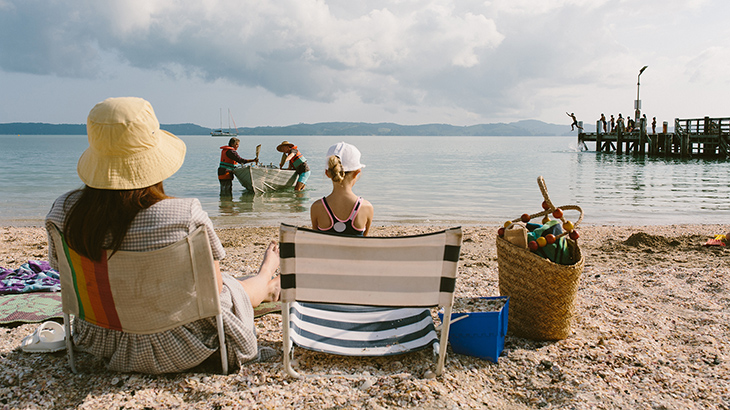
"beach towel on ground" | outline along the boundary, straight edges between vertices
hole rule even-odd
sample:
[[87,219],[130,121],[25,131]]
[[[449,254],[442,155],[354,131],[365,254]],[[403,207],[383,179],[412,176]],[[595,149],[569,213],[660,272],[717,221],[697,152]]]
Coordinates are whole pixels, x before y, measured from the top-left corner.
[[726,235],[715,235],[714,239],[710,239],[703,245],[706,246],[726,246],[726,242],[728,241],[726,237]]
[[61,292],[28,292],[30,293],[10,294],[0,296],[0,326],[14,326],[23,323],[39,323],[51,320],[61,320],[63,316],[62,309]]
[[61,290],[60,279],[58,272],[50,267],[48,261],[38,261],[30,260],[26,263],[21,265],[18,269],[12,270],[6,268],[0,267],[0,295],[34,292],[57,292]]

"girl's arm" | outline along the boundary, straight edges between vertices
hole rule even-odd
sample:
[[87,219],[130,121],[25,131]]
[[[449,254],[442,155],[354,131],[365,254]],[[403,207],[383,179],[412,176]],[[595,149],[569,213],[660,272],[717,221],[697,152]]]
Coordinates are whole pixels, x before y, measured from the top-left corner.
[[312,229],[316,230],[320,229],[318,227],[318,219],[317,215],[318,213],[316,209],[317,207],[321,207],[320,201],[315,201],[310,208],[310,217],[312,225]]
[[366,219],[365,225],[364,236],[368,236],[372,221],[374,217],[374,208],[370,202],[364,199],[359,212],[357,216],[363,215]]

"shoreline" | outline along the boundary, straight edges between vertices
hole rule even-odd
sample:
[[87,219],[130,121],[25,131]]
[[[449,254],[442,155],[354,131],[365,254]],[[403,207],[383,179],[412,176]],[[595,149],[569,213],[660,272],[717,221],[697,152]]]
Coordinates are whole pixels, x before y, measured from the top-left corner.
[[[101,363],[81,353],[78,359],[85,370],[76,377],[69,372],[64,353],[29,355],[16,350],[22,338],[33,332],[37,324],[1,328],[0,354],[5,373],[0,376],[0,394],[8,408],[56,407],[93,408],[98,406],[124,408],[151,406],[187,408],[217,406],[283,408],[370,408],[415,407],[425,409],[464,407],[528,408],[669,409],[730,407],[730,276],[730,250],[725,247],[703,247],[706,240],[730,230],[725,224],[644,225],[640,226],[579,225],[581,249],[586,261],[579,285],[573,334],[563,341],[537,342],[508,335],[498,364],[450,352],[443,377],[432,379],[421,378],[432,362],[429,353],[421,352],[387,358],[344,358],[297,350],[298,363],[308,372],[357,373],[356,379],[294,380],[284,376],[280,361],[245,365],[238,372],[224,377],[208,370],[165,376],[119,374],[106,371]],[[498,296],[498,266],[495,243],[497,225],[463,225],[464,233],[455,297]],[[238,275],[256,271],[267,242],[278,237],[277,226],[215,227],[228,254],[221,262],[221,270]],[[29,259],[46,259],[46,239],[43,227],[0,227],[0,266],[14,269]],[[272,313],[255,320],[260,344],[281,350],[281,316]],[[373,225],[371,237],[429,233],[447,225],[413,225]]]
[[[579,227],[584,228],[588,227],[595,228],[607,227],[628,228],[646,228],[650,229],[668,227],[681,227],[694,229],[703,227],[715,229],[719,227],[721,231],[715,234],[724,234],[730,232],[730,223],[708,223],[690,222],[668,223],[659,222],[653,223],[632,223],[588,222],[584,218]],[[459,226],[473,228],[498,229],[507,218],[503,221],[490,220],[484,221],[439,221],[417,220],[406,222],[380,222],[377,227],[385,228],[396,227],[419,227],[442,228]],[[289,221],[279,219],[275,221],[224,221],[229,217],[225,216],[210,217],[216,229],[255,228],[278,228],[281,223],[299,226],[310,226],[308,213],[300,218],[293,218]],[[44,229],[45,215],[43,219],[21,220],[0,220],[0,228],[37,228]]]

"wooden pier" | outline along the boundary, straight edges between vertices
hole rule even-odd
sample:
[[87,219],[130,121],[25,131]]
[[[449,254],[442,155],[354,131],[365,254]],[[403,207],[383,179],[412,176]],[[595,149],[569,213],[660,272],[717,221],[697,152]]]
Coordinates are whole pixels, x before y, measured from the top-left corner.
[[588,150],[586,142],[595,142],[595,148],[597,152],[633,153],[643,155],[647,154],[653,156],[708,157],[730,158],[730,118],[713,118],[706,117],[697,119],[675,119],[674,132],[668,134],[665,122],[660,132],[648,134],[646,121],[642,118],[638,123],[638,129],[629,132],[623,127],[615,127],[614,132],[604,133],[601,122],[597,121],[596,126],[597,132],[593,133],[578,132],[578,146]]

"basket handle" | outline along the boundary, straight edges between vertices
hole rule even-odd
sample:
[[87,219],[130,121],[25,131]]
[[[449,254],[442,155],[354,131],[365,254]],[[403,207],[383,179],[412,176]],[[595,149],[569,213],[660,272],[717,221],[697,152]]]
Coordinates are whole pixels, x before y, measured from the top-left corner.
[[[584,216],[584,213],[581,207],[577,205],[565,205],[557,207],[551,201],[548,193],[544,178],[542,176],[538,176],[537,181],[539,187],[546,204],[549,207],[540,212],[529,215],[531,219],[552,214],[555,210],[557,208],[564,210],[576,210],[580,213],[578,219],[572,224],[575,229],[581,222]],[[562,215],[559,219],[564,223],[568,221]],[[522,218],[517,218],[511,221],[514,222],[520,222]],[[557,237],[568,234],[565,232]]]

